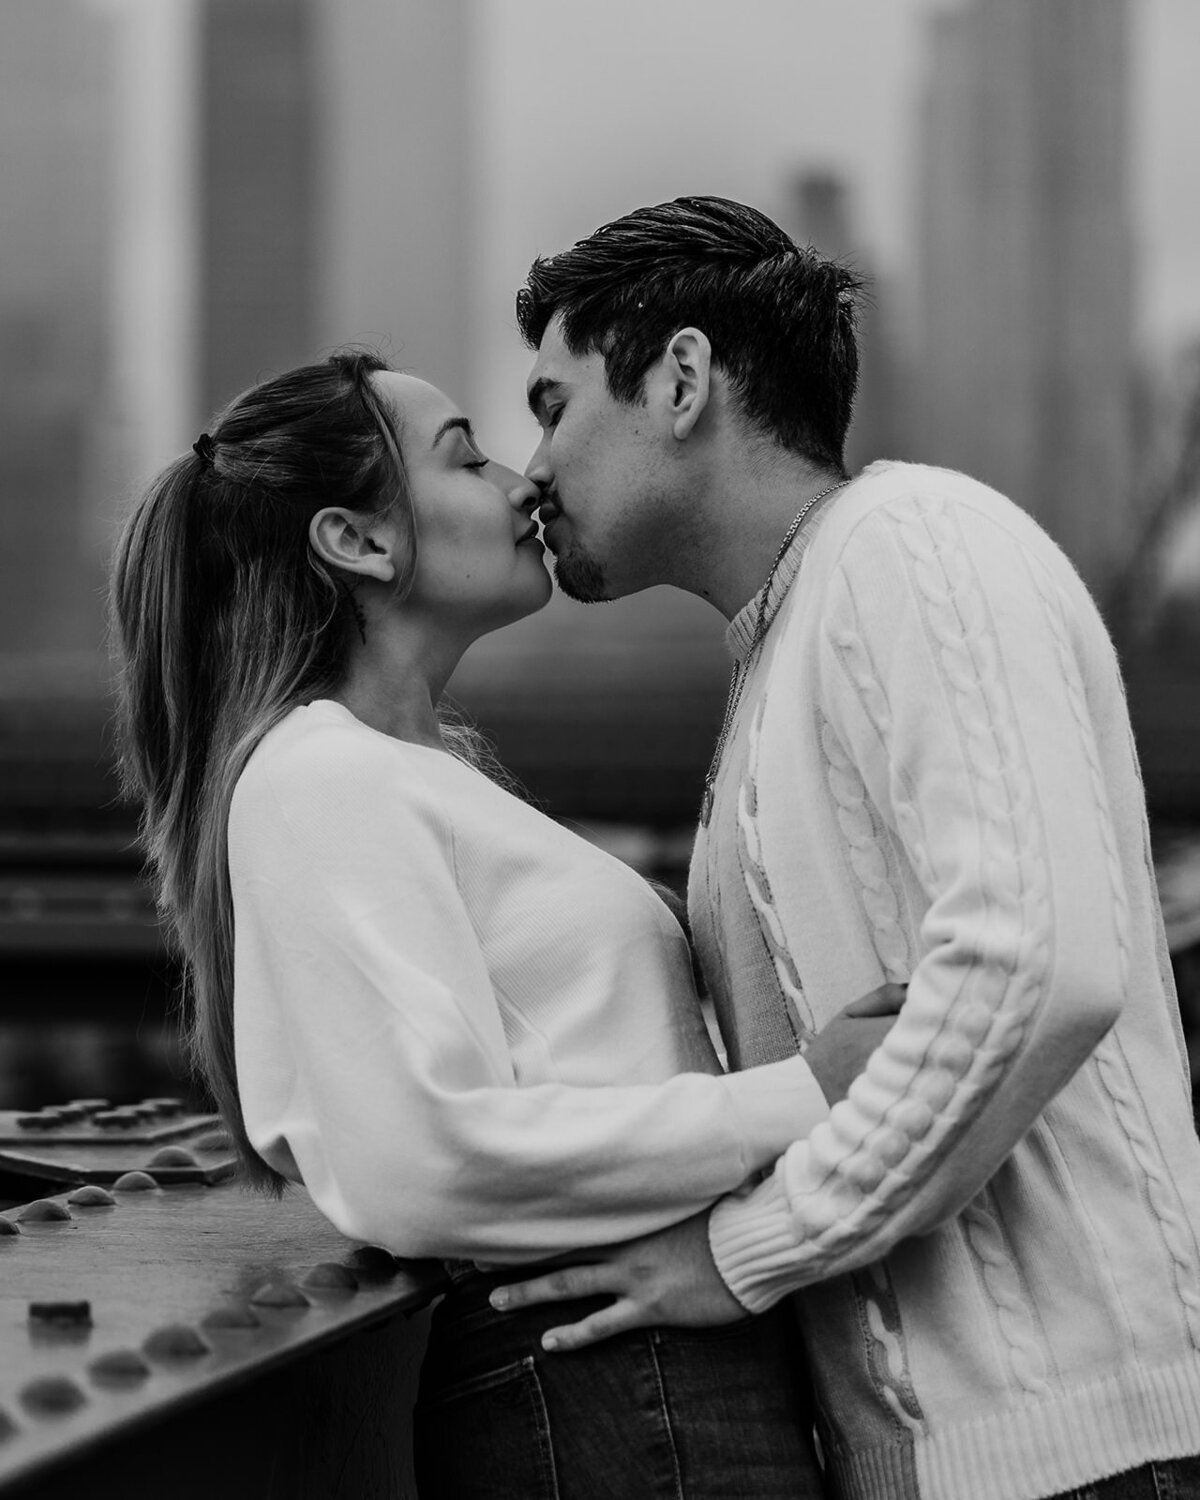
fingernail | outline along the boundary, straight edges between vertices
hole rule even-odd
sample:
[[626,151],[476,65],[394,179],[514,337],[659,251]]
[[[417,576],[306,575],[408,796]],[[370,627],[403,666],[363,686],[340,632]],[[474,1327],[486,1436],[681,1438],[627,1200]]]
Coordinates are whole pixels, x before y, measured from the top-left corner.
[[542,1339],[542,1347],[546,1350],[551,1352],[559,1349],[560,1341],[557,1335],[553,1333],[546,1333]]
[[508,1295],[506,1291],[502,1290],[495,1290],[490,1294],[489,1299],[491,1306],[497,1310],[504,1310],[508,1302]]

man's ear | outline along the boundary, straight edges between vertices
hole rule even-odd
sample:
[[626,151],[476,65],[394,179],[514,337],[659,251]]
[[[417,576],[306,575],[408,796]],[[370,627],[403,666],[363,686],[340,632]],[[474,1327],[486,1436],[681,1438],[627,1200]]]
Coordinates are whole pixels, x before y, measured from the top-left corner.
[[711,371],[711,345],[706,335],[695,327],[686,327],[673,334],[667,345],[663,362],[663,373],[670,390],[670,407],[674,437],[683,442],[690,436],[709,402]]
[[342,571],[385,582],[395,581],[396,567],[391,553],[386,523],[340,507],[327,507],[317,512],[309,523],[309,541],[315,553],[324,561]]

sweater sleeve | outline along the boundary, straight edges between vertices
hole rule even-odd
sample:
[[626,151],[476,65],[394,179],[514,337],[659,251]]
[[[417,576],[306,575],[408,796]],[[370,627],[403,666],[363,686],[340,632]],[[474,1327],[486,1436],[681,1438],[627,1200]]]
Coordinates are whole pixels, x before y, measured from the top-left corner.
[[[906,856],[927,898],[905,1002],[895,1026],[827,1122],[789,1149],[759,1188],[718,1203],[709,1222],[714,1256],[732,1292],[753,1311],[792,1290],[863,1265],[958,1212],[975,1195],[1114,1023],[1122,998],[1125,898],[1099,765],[1088,677],[1101,672],[1098,700],[1111,702],[1115,664],[1084,590],[1048,544],[962,506],[914,498],[883,505],[858,524],[834,569],[821,626],[818,708],[828,781],[843,830],[872,811]],[[871,912],[866,882],[878,879],[878,862],[864,873],[864,908],[885,970],[897,951],[885,911]],[[767,870],[788,932],[786,871]]]
[[286,1175],[300,1176],[316,1204],[343,1232],[411,1257],[440,1256],[513,1263],[644,1234],[697,1211],[774,1159],[786,1143],[828,1113],[825,1101],[800,1058],[737,1078],[686,1073],[659,1085],[597,1088],[516,1084],[495,997],[477,937],[455,881],[453,833],[435,798],[399,771],[391,748],[345,732],[306,745],[281,766],[251,767],[238,789],[229,826],[236,926],[236,1050],[243,1110],[254,1147]]

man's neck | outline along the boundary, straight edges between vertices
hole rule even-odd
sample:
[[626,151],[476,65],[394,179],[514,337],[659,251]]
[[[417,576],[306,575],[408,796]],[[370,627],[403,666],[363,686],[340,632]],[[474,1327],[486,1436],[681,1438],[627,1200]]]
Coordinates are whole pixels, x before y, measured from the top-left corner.
[[801,463],[782,462],[771,466],[766,473],[749,471],[728,477],[725,503],[711,507],[703,545],[694,559],[695,578],[690,590],[709,600],[729,621],[765,586],[788,530],[801,510],[825,491],[841,483],[843,476],[831,470],[815,470]]

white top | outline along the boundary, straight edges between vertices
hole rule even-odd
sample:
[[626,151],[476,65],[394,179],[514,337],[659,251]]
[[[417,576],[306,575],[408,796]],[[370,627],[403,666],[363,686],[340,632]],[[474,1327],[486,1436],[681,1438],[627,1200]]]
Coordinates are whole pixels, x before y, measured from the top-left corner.
[[798,1058],[738,1076],[722,1077],[693,989],[687,941],[668,909],[640,876],[447,753],[377,733],[332,701],[294,709],[255,749],[234,793],[229,821],[229,859],[235,918],[235,1038],[239,1088],[248,1136],[270,1165],[304,1184],[319,1207],[342,1232],[403,1254],[515,1262],[640,1235],[689,1215],[739,1185],[829,1112],[808,1067]]
[[[1192,1123],[1188,1073],[1149,856],[1144,800],[1116,657],[1096,608],[1067,559],[1031,519],[1005,498],[957,473],[903,464],[875,464],[826,509],[748,680],[717,784],[712,820],[696,843],[689,894],[694,934],[734,1056],[751,1065],[794,1053],[850,999],[887,980],[908,984],[902,1014],[844,1100],[751,1193],[722,1200],[709,1220],[715,1259],[733,1292],[755,1311],[798,1289],[834,1489],[853,1500],[1034,1500],[1152,1460],[1200,1452],[1200,1147]],[[744,655],[752,616],[733,621],[729,642]]]

